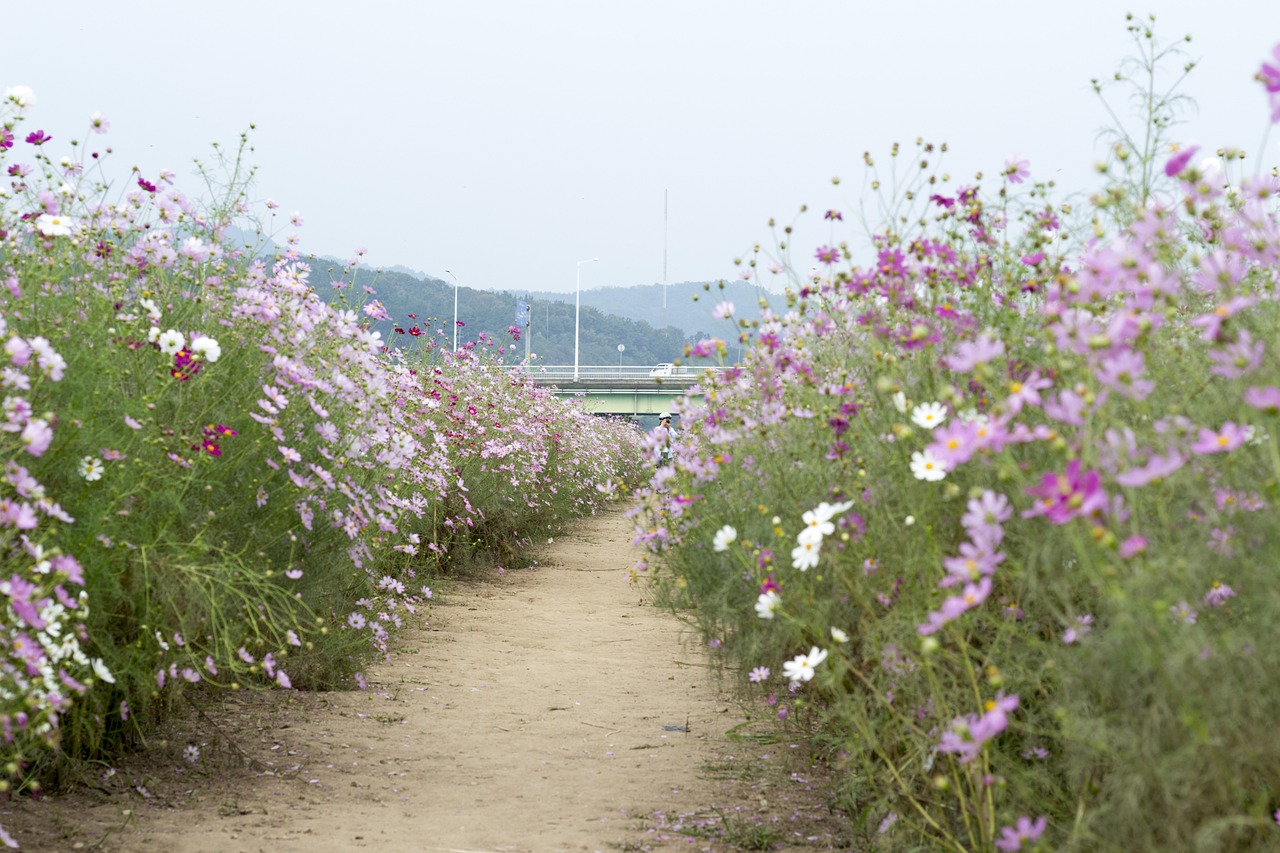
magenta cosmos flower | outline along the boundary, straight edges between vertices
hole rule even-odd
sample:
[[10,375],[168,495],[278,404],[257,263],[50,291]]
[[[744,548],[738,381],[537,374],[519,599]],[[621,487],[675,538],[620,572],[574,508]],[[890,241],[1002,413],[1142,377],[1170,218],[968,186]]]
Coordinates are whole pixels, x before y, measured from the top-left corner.
[[1166,163],[1164,169],[1167,177],[1174,177],[1183,171],[1190,160],[1199,150],[1199,146],[1191,146],[1175,153]]
[[1032,508],[1022,513],[1023,517],[1045,516],[1052,524],[1063,525],[1074,518],[1087,516],[1105,510],[1107,503],[1107,496],[1101,485],[1101,478],[1097,471],[1080,471],[1080,460],[1071,460],[1063,474],[1048,473],[1044,475],[1040,486],[1026,489],[1027,494],[1038,498]]

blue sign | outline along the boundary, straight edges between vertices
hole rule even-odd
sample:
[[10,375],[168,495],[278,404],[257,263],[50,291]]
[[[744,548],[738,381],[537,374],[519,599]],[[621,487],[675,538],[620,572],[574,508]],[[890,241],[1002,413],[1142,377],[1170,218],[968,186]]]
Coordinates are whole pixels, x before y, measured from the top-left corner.
[[530,304],[523,300],[518,300],[516,308],[516,319],[515,324],[517,327],[524,328],[530,326]]

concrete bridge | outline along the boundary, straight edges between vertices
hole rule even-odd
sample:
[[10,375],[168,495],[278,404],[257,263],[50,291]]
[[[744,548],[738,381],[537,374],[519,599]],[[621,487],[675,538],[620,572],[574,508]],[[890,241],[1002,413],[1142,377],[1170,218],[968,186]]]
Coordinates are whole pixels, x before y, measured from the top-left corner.
[[540,365],[531,368],[529,376],[537,384],[551,387],[556,395],[562,397],[582,397],[585,410],[593,413],[623,415],[632,417],[655,416],[660,412],[670,410],[674,401],[684,396],[686,390],[701,381],[708,373],[718,372],[722,368],[664,365],[654,366],[598,366]]

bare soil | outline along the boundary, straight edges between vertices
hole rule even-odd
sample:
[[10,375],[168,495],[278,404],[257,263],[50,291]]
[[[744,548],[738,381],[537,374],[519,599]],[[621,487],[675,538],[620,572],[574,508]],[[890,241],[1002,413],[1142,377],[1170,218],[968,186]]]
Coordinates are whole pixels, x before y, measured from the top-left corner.
[[717,683],[714,657],[670,615],[649,605],[642,589],[627,583],[627,569],[635,562],[629,523],[616,511],[581,521],[570,533],[539,549],[537,566],[455,586],[402,635],[392,659],[370,668],[366,691],[315,693],[284,691],[241,694],[175,722],[165,739],[71,792],[0,804],[0,821],[28,851],[98,850],[110,853],[257,853],[268,851],[434,851],[847,850],[848,826],[822,802],[821,771],[771,718],[756,720]]

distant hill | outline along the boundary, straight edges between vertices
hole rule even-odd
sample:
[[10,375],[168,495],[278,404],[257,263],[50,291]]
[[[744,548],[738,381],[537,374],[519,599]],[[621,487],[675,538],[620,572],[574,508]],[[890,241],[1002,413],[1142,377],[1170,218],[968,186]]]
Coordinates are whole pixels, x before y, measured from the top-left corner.
[[[580,365],[650,365],[682,358],[686,346],[706,337],[718,337],[730,344],[730,360],[736,360],[736,333],[731,321],[714,319],[711,311],[724,300],[734,303],[736,318],[759,318],[759,300],[764,297],[775,311],[785,310],[785,299],[738,279],[721,283],[682,282],[665,286],[665,311],[663,285],[652,284],[581,291],[581,321],[578,331]],[[341,280],[347,262],[335,258],[311,256],[305,259],[312,269],[311,284],[324,300],[358,306],[372,299],[380,300],[393,320],[372,323],[387,342],[408,341],[407,331],[414,326],[452,346],[453,336],[455,284],[401,265],[379,270],[358,267],[355,288],[336,289],[330,283]],[[457,287],[458,344],[479,340],[480,333],[510,344],[506,329],[515,324],[517,299],[530,302],[531,348],[542,364],[572,364],[574,359],[574,294],[546,292],[481,291],[466,287]],[[276,246],[260,234],[237,230],[228,235],[231,241],[269,255]],[[526,344],[523,338],[505,358],[514,363],[523,358]]]
[[[415,325],[451,346],[453,341],[455,283],[396,271],[358,269],[355,288],[334,289],[332,282],[342,280],[344,264],[339,260],[313,257],[306,260],[312,266],[311,285],[325,301],[355,305],[377,298],[394,321],[371,324],[390,342],[410,340],[395,328],[407,330]],[[458,344],[479,340],[481,332],[507,344],[511,342],[505,330],[516,323],[516,300],[525,298],[530,304],[531,350],[543,364],[573,364],[574,356],[575,311],[572,294],[518,295],[509,291],[491,292],[457,287]],[[584,290],[578,336],[580,365],[651,365],[683,358],[684,347],[703,335],[689,334],[673,324],[659,329],[647,321],[601,310],[590,303],[589,292]],[[714,304],[704,293],[701,328],[711,329],[716,322],[709,316]],[[507,362],[518,362],[525,354],[524,338],[506,356]],[[718,337],[731,337],[728,321],[723,321]],[[688,290],[684,299],[693,304]],[[616,291],[603,291],[607,298]]]
[[[581,299],[583,307],[590,306],[606,313],[648,323],[655,327],[674,326],[692,339],[713,336],[723,339],[736,336],[728,321],[713,319],[712,312],[721,301],[733,302],[736,317],[750,319],[759,318],[759,299],[766,299],[774,311],[784,311],[785,299],[747,282],[736,280],[719,283],[685,282],[666,285],[666,311],[662,309],[664,284],[654,284],[581,291]],[[566,300],[572,304],[575,295],[535,291],[531,296],[543,300]]]

